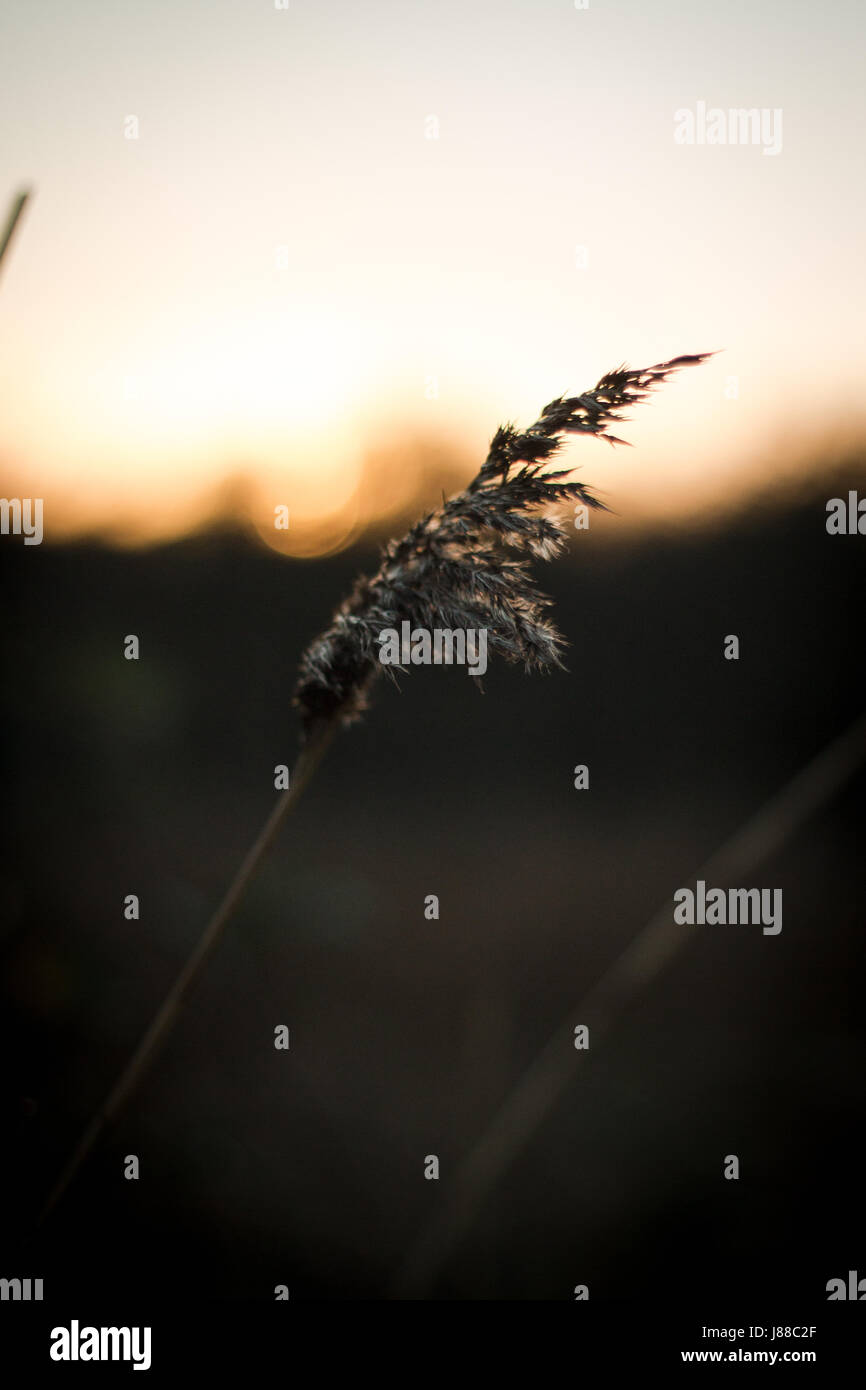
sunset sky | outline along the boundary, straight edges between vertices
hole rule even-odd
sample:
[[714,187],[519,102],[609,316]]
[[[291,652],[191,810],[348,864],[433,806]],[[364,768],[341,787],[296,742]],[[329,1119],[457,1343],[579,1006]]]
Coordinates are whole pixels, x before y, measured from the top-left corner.
[[[366,522],[403,507],[439,455],[467,477],[501,419],[529,423],[552,395],[585,389],[614,364],[646,365],[685,351],[725,350],[666,386],[623,432],[636,449],[611,452],[592,440],[571,448],[620,514],[705,510],[791,464],[792,446],[862,422],[863,331],[862,6],[851,0],[824,7],[801,0],[735,0],[721,7],[687,0],[593,0],[582,10],[570,0],[290,0],[286,10],[269,0],[5,1],[0,22],[0,217],[20,188],[35,190],[0,274],[0,451],[4,495],[44,496],[46,541],[85,529],[123,540],[181,533],[246,479],[257,516],[283,502],[292,514],[286,549],[304,555],[344,544]],[[699,107],[781,110],[781,146],[677,144],[675,112]]]

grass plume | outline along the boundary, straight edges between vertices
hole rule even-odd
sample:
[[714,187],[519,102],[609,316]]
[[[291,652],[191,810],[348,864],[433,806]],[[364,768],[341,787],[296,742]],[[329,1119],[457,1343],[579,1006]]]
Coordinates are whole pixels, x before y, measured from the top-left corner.
[[609,431],[625,419],[621,411],[640,402],[678,368],[703,362],[710,354],[685,355],[645,369],[620,368],[609,373],[583,395],[554,399],[525,433],[510,424],[498,428],[478,474],[465,489],[416,523],[401,540],[387,543],[376,575],[358,579],[350,596],[336,612],[331,625],[303,655],[295,698],[307,734],[332,718],[348,725],[366,709],[370,686],[383,669],[393,678],[393,669],[379,663],[378,634],[406,620],[418,628],[487,629],[489,648],[509,662],[522,662],[528,672],[560,666],[564,640],[546,613],[552,601],[538,588],[530,572],[531,559],[552,559],[564,546],[565,528],[555,509],[575,500],[593,509],[606,509],[590,487],[570,477],[574,469],[544,470],[569,434],[593,435],[613,444],[626,443]]
[[564,640],[546,614],[552,601],[537,588],[529,569],[532,558],[549,559],[562,548],[566,530],[553,509],[575,499],[594,509],[604,507],[588,486],[569,479],[574,468],[544,471],[568,434],[590,435],[623,444],[609,429],[623,420],[622,410],[642,401],[676,369],[706,361],[707,353],[679,357],[639,371],[623,367],[609,373],[584,395],[553,400],[526,432],[508,424],[497,429],[479,473],[464,490],[415,524],[403,539],[386,545],[380,568],[372,578],[360,578],[328,628],[303,654],[294,701],[302,717],[304,741],[289,790],[282,792],[192,952],[110,1093],[88,1124],[42,1208],[40,1223],[54,1210],[104,1131],[136,1090],[175,1023],[207,961],[284,822],[297,803],[338,728],[357,719],[366,707],[369,687],[382,669],[377,639],[382,630],[406,619],[419,627],[487,628],[489,645],[508,661],[523,662],[528,670],[547,670],[559,664]]

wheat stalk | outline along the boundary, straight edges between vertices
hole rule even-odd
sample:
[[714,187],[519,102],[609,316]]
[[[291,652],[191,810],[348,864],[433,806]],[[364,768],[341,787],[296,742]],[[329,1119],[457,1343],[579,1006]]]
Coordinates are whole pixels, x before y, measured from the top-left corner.
[[641,401],[677,369],[705,361],[712,353],[681,356],[645,369],[618,368],[581,396],[555,398],[525,433],[510,424],[498,428],[478,474],[464,490],[416,523],[403,538],[384,547],[380,568],[372,578],[360,578],[328,628],[302,655],[294,701],[303,722],[302,751],[289,789],[282,794],[190,956],[109,1095],[88,1124],[41,1210],[40,1224],[57,1205],[106,1128],[134,1092],[172,1028],[192,988],[288,814],[295,806],[338,728],[356,720],[366,708],[370,687],[384,667],[378,659],[380,632],[405,620],[418,627],[487,630],[489,647],[510,662],[523,662],[527,670],[548,670],[560,664],[564,640],[545,613],[552,601],[538,589],[529,571],[532,558],[551,559],[564,545],[565,527],[554,509],[575,498],[590,508],[605,508],[588,486],[568,478],[574,468],[544,471],[568,434],[591,435],[614,444],[625,443],[609,430],[625,418],[621,411]]

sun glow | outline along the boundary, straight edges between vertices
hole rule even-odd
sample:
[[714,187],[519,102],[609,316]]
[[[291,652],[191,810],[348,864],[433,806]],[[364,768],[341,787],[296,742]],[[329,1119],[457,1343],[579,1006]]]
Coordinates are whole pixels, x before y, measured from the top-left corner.
[[[47,30],[24,0],[5,5],[3,47],[15,55],[1,88],[0,213],[24,183],[34,188],[0,277],[0,457],[6,493],[45,498],[46,543],[87,530],[112,540],[158,539],[230,514],[250,517],[269,543],[298,555],[347,543],[360,527],[388,525],[472,473],[498,423],[528,424],[554,395],[582,391],[620,361],[642,367],[685,352],[725,350],[622,428],[635,452],[575,446],[570,455],[622,517],[688,518],[780,474],[787,450],[767,458],[781,422],[795,439],[815,422],[862,421],[862,344],[852,304],[863,287],[862,194],[837,131],[858,124],[858,7],[839,6],[834,21],[848,38],[808,90],[794,79],[823,38],[821,12],[770,0],[749,18],[750,53],[760,55],[761,108],[785,109],[785,143],[777,159],[757,148],[676,143],[674,115],[693,89],[693,53],[708,51],[705,94],[726,108],[740,107],[741,28],[716,26],[706,7],[680,5],[679,40],[658,69],[642,60],[659,35],[653,9],[628,3],[628,49],[621,46],[622,6],[580,16],[573,7],[502,0],[494,6],[448,6],[420,28],[395,5],[343,6],[336,25],[321,6],[261,7],[234,4],[54,7]],[[274,535],[267,518],[280,503],[291,510],[290,530]]]
[[355,402],[367,383],[369,358],[365,358],[358,329],[315,306],[303,313],[274,313],[236,319],[218,334],[190,333],[167,347],[158,342],[109,364],[89,383],[105,413],[117,426],[156,443],[197,433],[207,421],[207,429],[236,439],[255,440],[289,429],[296,430],[337,421]]

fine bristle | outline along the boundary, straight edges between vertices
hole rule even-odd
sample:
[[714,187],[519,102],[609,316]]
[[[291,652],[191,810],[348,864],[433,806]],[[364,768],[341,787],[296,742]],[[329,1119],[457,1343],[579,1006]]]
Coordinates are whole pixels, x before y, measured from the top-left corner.
[[566,533],[562,520],[551,512],[567,501],[596,509],[606,509],[587,485],[568,480],[574,468],[543,472],[567,434],[587,434],[622,444],[607,428],[624,420],[621,410],[639,402],[679,368],[704,362],[712,353],[685,355],[639,371],[623,367],[609,372],[586,394],[553,400],[526,432],[502,425],[492,439],[486,460],[466,489],[417,522],[402,540],[387,543],[379,570],[372,578],[360,578],[325,632],[312,643],[302,657],[294,700],[307,732],[331,718],[349,724],[365,710],[370,686],[382,671],[393,677],[393,668],[380,664],[379,634],[408,620],[414,629],[486,630],[488,647],[509,662],[523,662],[528,671],[560,667],[564,639],[545,613],[552,601],[538,589],[529,569],[532,558],[550,559],[561,550]]

